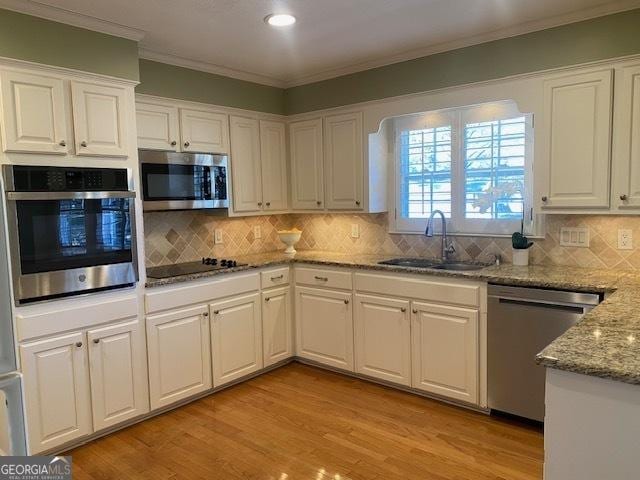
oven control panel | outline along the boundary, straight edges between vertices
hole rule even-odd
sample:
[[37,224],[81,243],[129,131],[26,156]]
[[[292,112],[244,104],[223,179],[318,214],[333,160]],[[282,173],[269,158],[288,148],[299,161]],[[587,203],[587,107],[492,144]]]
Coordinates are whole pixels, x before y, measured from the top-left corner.
[[62,191],[75,192],[98,191],[127,191],[129,186],[127,169],[81,168],[77,168],[26,166],[12,166],[12,186],[8,190],[27,192],[51,192]]

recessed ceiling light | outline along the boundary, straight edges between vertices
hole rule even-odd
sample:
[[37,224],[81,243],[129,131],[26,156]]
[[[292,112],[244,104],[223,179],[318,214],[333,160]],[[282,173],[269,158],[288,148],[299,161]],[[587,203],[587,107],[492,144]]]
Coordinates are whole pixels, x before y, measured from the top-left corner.
[[288,26],[292,25],[296,22],[296,18],[292,15],[288,14],[271,14],[264,18],[266,23],[272,26],[279,27]]

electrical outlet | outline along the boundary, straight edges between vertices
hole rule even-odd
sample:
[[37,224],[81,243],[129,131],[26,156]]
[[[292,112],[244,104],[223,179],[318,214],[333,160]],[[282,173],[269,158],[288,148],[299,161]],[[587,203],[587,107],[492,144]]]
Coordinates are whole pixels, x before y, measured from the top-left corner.
[[590,245],[590,233],[589,228],[577,227],[570,228],[566,227],[562,227],[560,233],[560,245],[568,247],[577,247],[588,248]]
[[221,229],[215,229],[214,234],[214,243],[217,244],[222,244],[223,242],[223,230]]
[[360,236],[360,232],[359,225],[357,224],[351,224],[351,237],[354,238],[359,238]]
[[630,229],[618,229],[618,250],[633,250],[633,231]]
[[257,239],[261,239],[262,237],[262,235],[261,226],[257,225],[253,227],[254,238]]

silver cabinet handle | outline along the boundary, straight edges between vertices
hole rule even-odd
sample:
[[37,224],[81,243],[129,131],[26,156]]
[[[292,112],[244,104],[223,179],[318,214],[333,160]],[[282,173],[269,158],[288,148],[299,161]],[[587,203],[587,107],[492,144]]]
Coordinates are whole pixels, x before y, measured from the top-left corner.
[[100,343],[100,339],[97,338],[93,340],[94,345],[95,344],[99,344]]
[[328,281],[328,277],[324,277],[317,276],[313,277],[317,280],[325,282]]
[[621,194],[623,195],[620,195],[620,200],[622,201],[626,201],[628,198],[629,197],[625,194]]
[[188,147],[190,146],[190,142],[186,141],[185,143],[184,141],[184,147]]
[[351,302],[349,300],[345,299],[344,302],[345,305],[347,305]]
[[541,202],[546,202],[548,201],[548,197],[546,196],[542,196],[541,200],[543,201]]
[[87,147],[87,143],[86,141],[82,141],[80,144],[81,147]]
[[74,345],[79,348],[83,346],[83,343],[82,342],[78,342]]
[[403,307],[400,309],[402,313],[405,313],[406,312],[406,308]]
[[60,146],[64,147],[66,146],[66,142],[65,140],[61,140],[59,143]]
[[272,277],[269,279],[272,281],[281,280],[285,277],[284,276],[282,273],[281,275]]
[[175,146],[177,145],[177,141],[173,140],[175,141],[171,141],[170,144],[171,146]]

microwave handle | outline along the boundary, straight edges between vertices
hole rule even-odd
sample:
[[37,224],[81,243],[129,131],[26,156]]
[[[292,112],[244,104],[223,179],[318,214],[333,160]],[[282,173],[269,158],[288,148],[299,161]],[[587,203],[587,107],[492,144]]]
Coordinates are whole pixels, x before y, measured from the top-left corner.
[[135,198],[136,194],[132,191],[86,191],[84,192],[7,192],[7,199],[10,201],[30,201],[53,200],[93,199],[122,198]]

